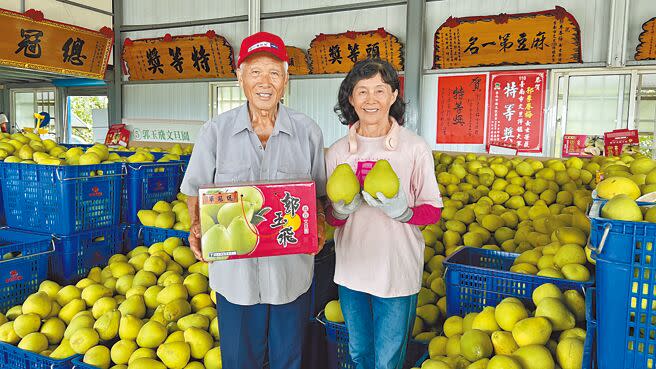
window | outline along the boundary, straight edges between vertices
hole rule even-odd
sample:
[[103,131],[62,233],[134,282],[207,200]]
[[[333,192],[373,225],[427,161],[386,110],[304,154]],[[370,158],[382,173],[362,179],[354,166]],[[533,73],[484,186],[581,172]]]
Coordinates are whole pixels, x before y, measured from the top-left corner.
[[[228,111],[246,103],[247,99],[242,89],[237,81],[232,82],[226,82],[210,83],[210,118],[213,118],[224,112]],[[285,93],[281,101],[283,104],[289,97],[289,83],[286,88]]]
[[247,101],[246,97],[238,83],[239,82],[229,82],[225,83],[222,82],[218,83],[211,83],[210,85],[211,101],[210,99],[211,106],[210,113],[210,117],[213,118],[224,112],[228,111],[241,105]]
[[50,116],[50,121],[47,127],[48,131],[48,138],[54,139],[56,131],[56,113],[55,88],[42,88],[40,89],[16,89],[12,90],[12,105],[11,121],[13,130],[18,131],[27,128],[34,128],[36,123],[33,113],[47,112]]

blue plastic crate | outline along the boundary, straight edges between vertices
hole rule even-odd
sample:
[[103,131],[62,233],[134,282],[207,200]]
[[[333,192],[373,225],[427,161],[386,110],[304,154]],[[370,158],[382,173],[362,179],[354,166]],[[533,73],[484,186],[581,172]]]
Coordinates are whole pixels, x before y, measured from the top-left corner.
[[73,356],[63,359],[55,359],[39,355],[2,342],[0,342],[0,368],[5,369],[71,369],[73,366],[72,360],[80,355]]
[[494,306],[507,297],[517,297],[531,304],[531,297],[534,289],[545,283],[552,283],[563,289],[571,289],[580,291],[584,293],[586,288],[594,285],[594,281],[581,282],[510,272],[510,268],[519,254],[469,247],[464,247],[448,257],[443,263],[446,269],[445,276],[447,295],[447,316],[457,315],[462,317],[468,313],[481,311],[485,306]]
[[[591,221],[590,247],[596,260],[597,296],[597,349],[598,365],[600,369],[617,368],[622,369],[655,367],[656,361],[656,224],[644,222],[630,222],[601,218],[600,214],[605,200],[593,201],[589,214]],[[638,203],[642,206],[654,206],[654,203]]]
[[[644,260],[643,256],[653,255],[653,250],[649,249],[649,245],[656,243],[656,223],[640,222],[632,222],[607,219],[601,217],[601,209],[606,202],[605,200],[595,200],[592,205],[589,212],[589,217],[591,221],[590,247],[594,252],[593,254],[596,259],[618,263],[633,264],[637,262],[646,267],[656,267],[656,260],[652,263],[648,263]],[[654,203],[641,203],[638,205],[645,206],[654,206]]]
[[22,303],[27,296],[37,291],[40,283],[47,278],[48,266],[48,257],[55,249],[50,235],[41,236],[9,229],[0,229],[0,257],[8,253],[20,253],[11,259],[5,260],[0,260],[0,301],[0,312],[4,312],[11,307]]
[[139,224],[121,224],[123,235],[123,253],[127,253],[132,250],[136,247],[142,245],[141,238],[141,230],[142,226]]
[[123,164],[110,164],[67,166],[60,166],[12,163],[1,163],[0,168],[0,176],[7,223],[10,227],[34,231],[65,235],[119,224],[121,180],[123,173]]
[[171,229],[167,229],[159,228],[155,227],[143,226],[141,232],[142,232],[143,242],[144,245],[149,246],[153,244],[153,243],[162,242],[170,237],[178,237],[182,239],[184,245],[188,245],[189,232],[183,231],[179,231]]
[[582,369],[596,369],[597,367],[596,342],[597,344],[597,323],[595,311],[596,301],[596,288],[593,287],[588,289],[585,300],[586,304],[586,338],[584,344],[584,349]]
[[[325,317],[325,313],[321,312],[316,319],[325,327],[326,335],[328,369],[355,369],[356,367],[351,358],[349,352],[349,344],[348,331],[346,325],[342,323],[329,322]],[[427,350],[427,344],[414,340],[410,340],[407,345],[406,350],[405,364],[404,367],[411,367],[418,359],[422,357]]]
[[[586,306],[586,338],[584,344],[584,351],[581,369],[597,369],[596,356],[596,341],[597,323],[594,312],[596,292],[594,286],[587,289],[585,298]],[[421,367],[422,363],[430,358],[427,350],[414,365],[416,367]]]
[[57,251],[50,256],[50,267],[49,278],[61,284],[71,284],[86,276],[91,268],[98,266],[104,266],[112,255],[121,251],[122,245],[122,231],[120,226],[113,226],[100,229],[82,232],[69,236],[54,236]]
[[[621,369],[653,367],[656,363],[656,268],[644,266],[639,263],[631,264],[615,263],[599,259],[596,263],[597,283],[597,346],[598,368],[603,369]],[[654,254],[653,250],[649,253]]]
[[143,209],[150,209],[159,201],[165,201],[169,202],[175,200],[179,191],[179,187],[182,174],[182,161],[172,161],[164,163],[127,163],[126,166],[127,173],[124,180],[121,198],[122,202],[121,217],[122,222],[130,224],[140,223],[136,213]]
[[5,225],[6,223],[6,219],[4,203],[2,196],[2,187],[0,184],[0,225]]

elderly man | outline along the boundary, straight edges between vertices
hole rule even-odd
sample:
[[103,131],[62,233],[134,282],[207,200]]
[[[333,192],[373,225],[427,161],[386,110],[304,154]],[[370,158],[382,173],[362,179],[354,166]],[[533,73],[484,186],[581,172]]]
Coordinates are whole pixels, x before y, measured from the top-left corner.
[[[315,181],[318,198],[325,195],[325,170],[322,132],[316,123],[305,115],[287,108],[280,103],[288,81],[287,64],[288,58],[283,41],[278,36],[260,31],[243,40],[237,64],[237,78],[249,102],[208,121],[201,129],[180,190],[188,196],[188,205],[192,220],[190,246],[198,259],[202,259],[200,248],[200,226],[198,206],[198,187],[204,184],[264,180],[288,180],[311,177]],[[212,262],[209,267],[210,285],[217,293],[217,306],[223,367],[233,369],[262,369],[267,349],[271,369],[287,369],[300,368],[303,336],[309,317],[310,294],[309,289],[312,281],[314,262],[312,254],[283,256]],[[319,199],[319,248],[324,244],[323,207]]]

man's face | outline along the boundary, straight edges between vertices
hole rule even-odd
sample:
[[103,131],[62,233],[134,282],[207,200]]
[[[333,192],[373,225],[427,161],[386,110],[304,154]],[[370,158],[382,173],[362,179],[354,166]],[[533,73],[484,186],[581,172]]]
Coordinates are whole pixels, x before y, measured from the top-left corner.
[[275,108],[284,95],[285,87],[288,80],[288,75],[284,68],[284,63],[278,59],[265,53],[260,53],[248,57],[241,65],[237,72],[237,77],[251,107],[260,110],[270,110]]

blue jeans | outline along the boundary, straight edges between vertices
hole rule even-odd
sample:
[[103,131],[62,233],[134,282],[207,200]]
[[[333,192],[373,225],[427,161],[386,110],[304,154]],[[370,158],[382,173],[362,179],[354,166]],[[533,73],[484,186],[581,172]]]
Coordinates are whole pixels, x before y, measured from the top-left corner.
[[357,369],[402,369],[405,357],[407,344],[413,324],[416,312],[417,295],[393,298],[381,298],[362,292],[352,290],[339,285],[339,298],[349,335],[349,347],[350,355]]
[[268,351],[269,369],[301,369],[302,350],[306,325],[309,321],[310,294],[309,290],[292,302],[281,305],[259,304],[248,306],[232,304],[217,292],[217,308],[219,328],[221,335],[221,352],[223,368],[230,369],[262,369]]

